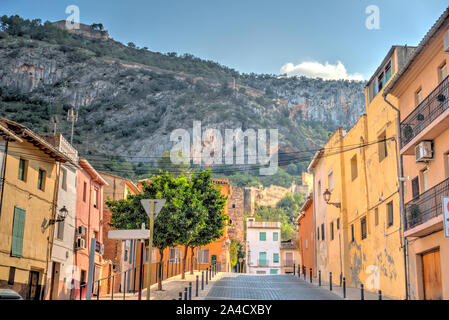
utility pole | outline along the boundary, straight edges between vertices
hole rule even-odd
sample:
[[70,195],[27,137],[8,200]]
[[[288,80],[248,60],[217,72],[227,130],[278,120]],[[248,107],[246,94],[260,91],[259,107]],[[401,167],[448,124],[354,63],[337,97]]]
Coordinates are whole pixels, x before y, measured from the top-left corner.
[[72,122],[71,129],[71,134],[70,143],[73,144],[74,125],[74,123],[78,121],[78,116],[79,114],[78,110],[75,112],[74,108],[70,108],[72,109],[68,110],[67,117],[67,121],[71,121]]

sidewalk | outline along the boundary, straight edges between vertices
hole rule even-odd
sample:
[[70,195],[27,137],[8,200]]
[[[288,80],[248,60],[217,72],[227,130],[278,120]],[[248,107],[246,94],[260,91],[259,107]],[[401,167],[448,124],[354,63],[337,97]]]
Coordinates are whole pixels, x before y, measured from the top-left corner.
[[[220,280],[224,273],[219,271],[206,285],[206,279],[204,279],[204,290],[201,290],[201,272],[196,270],[192,276],[190,272],[186,272],[186,279],[182,280],[181,278],[181,274],[177,275],[163,281],[162,282],[162,290],[157,290],[158,283],[151,285],[150,300],[168,300],[179,299],[179,292],[182,292],[182,299],[184,299],[184,289],[189,287],[189,282],[192,282],[192,300],[203,300],[213,285],[218,280]],[[134,300],[138,300],[138,293],[125,293],[125,299],[123,293],[117,292],[119,293],[114,293],[113,300]],[[197,274],[199,278],[198,289],[199,296],[195,298],[196,280]],[[112,299],[111,295],[100,296],[99,300],[110,300]],[[147,289],[143,289],[141,299],[146,300]],[[92,297],[92,301],[96,299],[96,297]],[[206,276],[206,272],[204,270],[204,277]]]
[[[307,275],[305,279],[303,274],[301,274],[300,280],[317,287],[317,289],[329,291],[343,299],[343,288],[338,284],[333,281],[332,287],[332,291],[330,291],[329,281],[324,281],[322,275],[321,282],[321,287],[319,287],[319,283],[318,278],[312,278],[312,284],[310,281],[310,277]],[[346,296],[345,300],[361,300],[361,288],[355,288],[346,286]],[[364,300],[379,300],[378,292],[369,291],[365,289],[363,295],[364,293]],[[382,295],[382,300],[395,300],[391,298],[383,295]],[[294,277],[298,278],[298,273]],[[339,277],[338,280],[339,283]]]

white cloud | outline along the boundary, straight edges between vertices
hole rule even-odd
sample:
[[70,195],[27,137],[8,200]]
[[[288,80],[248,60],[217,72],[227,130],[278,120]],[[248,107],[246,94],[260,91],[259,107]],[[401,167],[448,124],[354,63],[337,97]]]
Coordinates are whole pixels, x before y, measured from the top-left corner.
[[319,62],[311,61],[306,61],[295,65],[292,63],[287,63],[281,67],[280,72],[282,74],[287,74],[287,76],[303,76],[315,78],[318,77],[322,78],[326,80],[336,80],[340,79],[351,80],[364,80],[363,75],[359,73],[348,74],[346,69],[344,65],[339,61],[334,65],[327,63],[323,64]]

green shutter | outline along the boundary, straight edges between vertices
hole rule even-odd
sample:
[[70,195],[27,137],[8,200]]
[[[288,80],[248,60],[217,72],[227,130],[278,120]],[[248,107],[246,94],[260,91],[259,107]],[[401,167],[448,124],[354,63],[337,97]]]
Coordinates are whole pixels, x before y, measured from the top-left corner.
[[273,235],[273,241],[278,241],[278,232],[274,232]]
[[278,269],[270,269],[270,274],[278,274]]
[[25,221],[26,211],[23,209],[18,207],[14,207],[14,216],[12,236],[12,241],[11,256],[22,257],[23,239],[24,233]]
[[266,232],[260,232],[260,241],[266,241]]
[[277,262],[275,263],[279,262],[279,254],[278,253],[274,253],[273,256],[273,262]]
[[259,265],[261,266],[265,266],[266,264],[266,252],[259,252]]

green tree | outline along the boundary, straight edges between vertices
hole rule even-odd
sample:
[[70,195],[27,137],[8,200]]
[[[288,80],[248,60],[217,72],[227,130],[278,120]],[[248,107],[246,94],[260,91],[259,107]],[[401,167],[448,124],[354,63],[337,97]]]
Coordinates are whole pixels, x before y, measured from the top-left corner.
[[195,247],[203,246],[208,244],[223,236],[223,231],[227,221],[228,217],[224,210],[227,201],[227,197],[222,195],[219,187],[215,186],[212,181],[212,173],[210,169],[194,173],[191,179],[193,188],[197,191],[199,197],[207,211],[207,215],[204,223],[204,227],[199,231],[195,238],[190,241],[189,245],[191,248],[191,270],[193,270],[194,251]]

